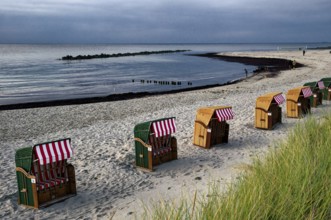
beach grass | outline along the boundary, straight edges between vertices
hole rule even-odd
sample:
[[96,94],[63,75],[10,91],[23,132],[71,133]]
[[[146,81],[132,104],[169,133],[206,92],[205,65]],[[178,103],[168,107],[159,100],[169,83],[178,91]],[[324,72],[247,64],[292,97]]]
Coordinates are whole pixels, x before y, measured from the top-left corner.
[[193,199],[183,199],[177,204],[161,202],[143,217],[146,219],[224,219],[228,220],[235,219],[326,219],[331,219],[331,113],[326,113],[324,117],[318,119],[313,117],[309,118],[302,123],[298,123],[294,129],[289,134],[287,139],[275,145],[273,149],[262,159],[256,159],[246,172],[239,177],[239,179],[229,186],[228,192],[222,193],[218,184],[212,184],[207,195],[197,198],[196,194],[191,196]]

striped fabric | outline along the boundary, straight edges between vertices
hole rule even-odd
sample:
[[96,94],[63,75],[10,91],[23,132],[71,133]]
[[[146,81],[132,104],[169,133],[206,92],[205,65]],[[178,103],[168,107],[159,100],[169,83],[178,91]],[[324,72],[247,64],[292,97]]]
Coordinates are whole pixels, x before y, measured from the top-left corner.
[[318,84],[319,89],[324,89],[325,87],[324,82],[323,81],[319,81]]
[[282,94],[280,94],[275,96],[274,95],[274,99],[277,103],[279,105],[283,103],[284,103],[285,99]]
[[175,118],[169,118],[171,119],[160,120],[162,121],[157,121],[152,123],[152,127],[155,134],[155,137],[160,137],[168,135],[176,132]]
[[313,94],[310,88],[311,87],[306,87],[308,88],[303,88],[302,91],[305,98],[312,96]]
[[220,121],[224,121],[228,120],[233,119],[234,115],[233,110],[232,112],[232,108],[227,108],[223,109],[220,109],[216,110],[216,115],[219,121],[222,122]]
[[32,172],[36,177],[37,190],[42,190],[62,184],[69,181],[68,180],[66,169],[66,160],[72,156],[73,152],[71,148],[70,139],[63,140],[52,142],[44,144],[35,145],[33,151],[34,152],[33,159]]
[[56,162],[67,159],[71,157],[73,153],[69,139],[64,139],[66,140],[62,140],[48,143],[45,144],[35,145],[34,150],[39,161],[40,165],[49,164],[55,162]]

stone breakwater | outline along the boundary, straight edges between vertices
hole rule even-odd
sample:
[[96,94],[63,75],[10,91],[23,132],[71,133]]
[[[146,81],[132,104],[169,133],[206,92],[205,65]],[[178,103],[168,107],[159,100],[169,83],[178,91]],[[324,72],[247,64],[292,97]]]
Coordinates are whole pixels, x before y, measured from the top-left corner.
[[131,56],[148,55],[157,54],[174,53],[187,52],[191,50],[162,50],[160,51],[147,51],[131,53],[124,53],[108,54],[100,53],[102,54],[90,55],[82,55],[74,56],[68,55],[61,58],[60,60],[82,60],[91,59],[110,58],[124,57]]

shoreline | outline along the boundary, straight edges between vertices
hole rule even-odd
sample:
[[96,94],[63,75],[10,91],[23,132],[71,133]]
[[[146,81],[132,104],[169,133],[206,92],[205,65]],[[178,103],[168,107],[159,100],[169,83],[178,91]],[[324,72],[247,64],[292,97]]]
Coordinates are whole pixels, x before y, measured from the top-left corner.
[[36,108],[49,107],[64,106],[71,105],[90,104],[104,102],[111,102],[128,100],[141,98],[148,97],[180,93],[200,90],[229,85],[237,83],[247,78],[243,78],[241,79],[234,80],[221,84],[215,84],[195,87],[173,90],[157,92],[143,92],[131,93],[133,92],[118,94],[114,94],[106,96],[93,97],[83,98],[70,99],[60,100],[45,101],[35,102],[23,103],[4,105],[0,105],[0,111],[11,110],[23,109]]
[[[201,90],[211,88],[224,86],[234,84],[250,78],[264,72],[277,72],[289,69],[288,64],[290,60],[283,59],[267,58],[262,58],[246,57],[236,56],[222,55],[215,53],[207,53],[205,54],[194,54],[188,56],[198,56],[222,60],[228,62],[234,62],[243,64],[248,65],[252,65],[257,67],[252,74],[247,77],[236,79],[220,84],[213,84],[201,86],[170,90],[169,91],[147,92],[132,92],[102,96],[69,99],[65,99],[45,101],[41,101],[22,103],[4,105],[0,105],[0,111],[8,110],[23,109],[33,108],[50,107],[72,105],[85,104],[89,104],[103,102],[107,102],[120,101],[140,98],[154,96],[173,94],[192,91]],[[298,62],[295,66],[299,68],[305,66]]]

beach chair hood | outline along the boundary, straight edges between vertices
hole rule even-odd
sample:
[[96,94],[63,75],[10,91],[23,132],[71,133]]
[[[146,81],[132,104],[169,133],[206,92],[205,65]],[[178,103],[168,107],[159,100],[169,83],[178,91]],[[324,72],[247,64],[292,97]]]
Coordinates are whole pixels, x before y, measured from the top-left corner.
[[312,89],[316,88],[317,86],[317,82],[315,81],[313,82],[308,82],[304,84],[304,86],[308,86]]
[[215,113],[219,121],[223,121],[233,119],[234,113],[233,115],[232,107],[230,106],[213,106],[211,107],[207,107],[201,108],[197,110],[196,120],[202,122],[206,127],[209,124],[211,119]]
[[73,154],[73,152],[71,146],[70,139],[64,139],[66,140],[62,140],[55,142],[45,143],[36,145],[32,148],[36,156],[39,161],[40,165],[48,164],[51,163],[60,161],[71,158]]
[[[34,159],[38,159],[41,166],[42,165],[63,160],[68,159],[72,156],[73,153],[70,142],[70,139],[66,139],[55,143],[54,142],[41,144],[36,145],[32,147],[28,147],[19,149],[16,151],[15,158],[16,166],[22,168],[29,173],[31,171],[33,159],[33,154],[34,154],[36,158]],[[55,144],[52,147],[51,144]]]
[[325,86],[325,87],[330,88],[331,88],[331,78],[323,78],[319,81],[323,81],[323,82]]
[[305,86],[309,86],[312,90],[316,89],[320,89],[321,90],[325,89],[324,81],[322,80],[320,81],[312,82],[308,82],[303,85]]
[[152,121],[150,121],[138,124],[134,127],[134,134],[135,138],[140,138],[143,142],[148,143],[149,141],[149,137],[150,133],[154,133],[156,137],[159,137],[171,134],[176,132],[175,117],[170,117],[172,118],[164,118]]
[[266,111],[268,111],[272,102],[275,101],[278,105],[283,103],[285,100],[281,92],[275,92],[273,93],[269,93],[264,95],[257,98],[256,103],[256,108],[260,108]]
[[303,87],[299,87],[289,90],[288,89],[287,96],[286,94],[287,99],[292,100],[297,102],[299,99],[300,95],[302,95],[306,98],[311,96],[312,94],[312,92],[309,86],[301,86]]

